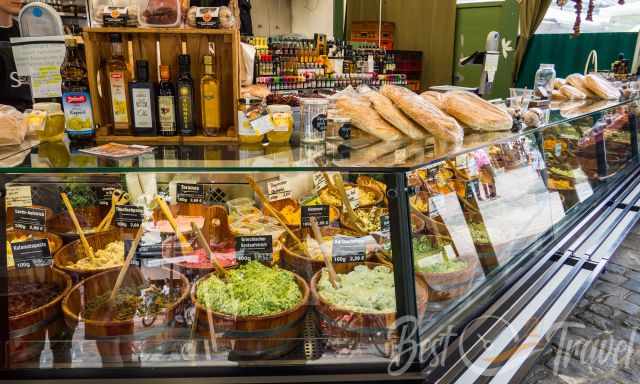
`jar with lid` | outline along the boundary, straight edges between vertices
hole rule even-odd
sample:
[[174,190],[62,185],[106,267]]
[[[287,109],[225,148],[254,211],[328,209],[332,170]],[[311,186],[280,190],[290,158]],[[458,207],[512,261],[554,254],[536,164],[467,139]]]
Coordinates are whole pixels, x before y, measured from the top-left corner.
[[270,143],[277,144],[284,144],[288,143],[292,135],[294,124],[292,109],[289,105],[272,105],[267,107],[273,123],[273,130],[267,133],[267,136]]
[[311,98],[301,99],[301,142],[307,144],[320,143],[325,141],[325,133],[327,125],[327,117],[329,101],[327,99]]
[[546,89],[550,95],[553,90],[553,85],[556,77],[556,73],[554,64],[541,64],[535,75],[534,89],[538,90],[541,87]]
[[239,138],[239,142],[243,144],[261,144],[264,135],[256,130],[251,122],[263,116],[263,112],[266,112],[261,104],[261,99],[257,98],[243,98],[239,100],[238,113],[238,123],[239,127],[238,132]]
[[346,117],[338,116],[333,116],[328,119],[327,132],[327,136],[333,138],[340,138],[344,140],[349,140],[351,137],[351,119]]

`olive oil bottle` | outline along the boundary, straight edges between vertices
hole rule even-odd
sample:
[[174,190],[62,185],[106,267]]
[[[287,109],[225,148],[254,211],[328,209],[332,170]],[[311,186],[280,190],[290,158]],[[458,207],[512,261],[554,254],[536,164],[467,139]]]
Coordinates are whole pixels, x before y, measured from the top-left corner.
[[180,135],[191,136],[196,134],[196,130],[194,122],[193,110],[194,96],[193,92],[194,86],[190,68],[190,56],[188,55],[182,54],[178,56],[179,72],[177,80],[178,117],[178,124]]
[[207,136],[215,136],[219,134],[221,130],[220,107],[220,89],[218,80],[213,69],[215,60],[213,56],[205,55],[203,61],[204,68],[200,86],[201,90],[201,103],[202,123],[203,133]]
[[109,85],[112,105],[113,123],[113,130],[115,135],[131,135],[131,129],[129,109],[127,100],[128,84],[130,80],[130,76],[124,59],[122,45],[122,39],[120,34],[115,33],[111,35],[111,59],[108,63],[108,69]]

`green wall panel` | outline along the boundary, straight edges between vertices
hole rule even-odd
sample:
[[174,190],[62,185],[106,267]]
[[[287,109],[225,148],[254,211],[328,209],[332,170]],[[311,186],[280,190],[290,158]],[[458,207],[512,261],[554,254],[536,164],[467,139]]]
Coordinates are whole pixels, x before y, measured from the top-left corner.
[[535,35],[531,40],[517,82],[518,87],[532,87],[535,75],[540,63],[554,63],[558,77],[564,77],[573,73],[583,73],[586,61],[590,51],[595,48],[598,53],[598,70],[608,70],[619,53],[624,52],[626,59],[632,59],[638,34],[634,33],[584,33],[577,37],[567,34],[543,34]]

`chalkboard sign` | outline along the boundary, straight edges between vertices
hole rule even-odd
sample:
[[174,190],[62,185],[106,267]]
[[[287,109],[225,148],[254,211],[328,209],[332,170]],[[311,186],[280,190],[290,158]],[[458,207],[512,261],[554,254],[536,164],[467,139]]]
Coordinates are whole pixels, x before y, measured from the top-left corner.
[[271,262],[273,253],[272,236],[267,235],[265,236],[246,236],[236,237],[236,260],[239,262],[247,262],[253,260],[264,262]]
[[42,266],[48,266],[52,264],[52,259],[49,247],[48,240],[46,239],[38,239],[21,242],[11,243],[11,248],[16,268],[30,268]]

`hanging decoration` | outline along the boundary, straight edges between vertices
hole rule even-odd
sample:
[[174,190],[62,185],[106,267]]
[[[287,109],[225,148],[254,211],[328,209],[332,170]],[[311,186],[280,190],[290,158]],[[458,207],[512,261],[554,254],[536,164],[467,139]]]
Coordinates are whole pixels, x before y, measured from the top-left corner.
[[[581,16],[583,8],[583,0],[573,0],[576,14],[576,18],[573,29],[574,33],[574,36],[578,36],[580,34],[581,26]],[[593,21],[593,14],[595,7],[595,0],[589,0],[587,11],[586,20],[589,21]],[[564,7],[570,0],[556,0],[556,4],[560,7]],[[626,1],[622,0],[618,0],[618,5],[624,5]]]

